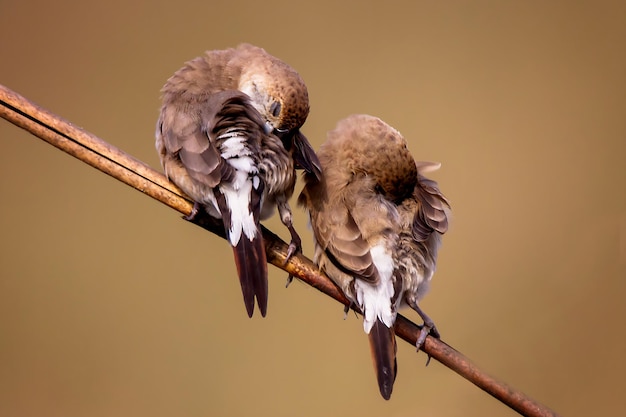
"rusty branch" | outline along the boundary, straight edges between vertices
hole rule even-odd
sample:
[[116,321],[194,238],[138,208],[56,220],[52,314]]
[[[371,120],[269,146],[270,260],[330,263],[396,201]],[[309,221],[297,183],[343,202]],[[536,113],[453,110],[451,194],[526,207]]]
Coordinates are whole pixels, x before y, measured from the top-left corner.
[[[77,127],[57,116],[39,107],[6,87],[0,85],[0,116],[34,135],[97,169],[146,194],[185,215],[190,214],[193,204],[178,188],[167,180],[162,174],[95,136]],[[426,353],[497,399],[524,416],[556,416],[557,414],[520,392],[489,376],[469,361],[466,357],[442,341],[429,336],[422,348]],[[268,262],[302,280],[325,294],[347,306],[348,302],[339,289],[324,275],[319,272],[311,260],[301,255],[293,256],[287,264],[283,265],[287,252],[287,244],[272,232],[263,228]],[[414,346],[421,327],[399,314],[394,331],[401,338]],[[223,238],[224,234],[221,224],[205,219],[200,226]]]

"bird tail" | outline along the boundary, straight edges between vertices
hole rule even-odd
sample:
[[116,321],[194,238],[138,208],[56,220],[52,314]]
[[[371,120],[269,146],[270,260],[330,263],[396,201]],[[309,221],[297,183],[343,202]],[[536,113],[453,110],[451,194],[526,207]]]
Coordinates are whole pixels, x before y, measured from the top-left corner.
[[255,237],[251,240],[245,236],[241,236],[237,245],[233,247],[235,261],[247,312],[249,317],[252,317],[254,309],[254,299],[256,298],[262,316],[265,317],[267,309],[268,291],[268,281],[267,277],[268,273],[266,255],[260,227]]
[[396,351],[397,347],[393,327],[389,328],[379,319],[377,319],[370,331],[369,336],[370,347],[378,382],[380,392],[385,400],[389,400],[391,395],[397,371],[396,356]]
[[[233,248],[235,262],[248,316],[252,317],[254,310],[255,296],[261,313],[264,318],[267,312],[268,290],[268,272],[266,256],[262,232],[259,222],[260,202],[262,191],[252,189],[250,193],[250,202],[243,213],[233,213],[232,209],[237,209],[240,204],[233,202],[232,207],[227,204],[227,199],[221,192],[216,194],[216,199],[221,212],[227,237]],[[235,227],[238,236],[233,236],[232,226],[234,221],[239,225]],[[253,214],[251,220],[247,213]],[[244,232],[244,226],[248,231]]]

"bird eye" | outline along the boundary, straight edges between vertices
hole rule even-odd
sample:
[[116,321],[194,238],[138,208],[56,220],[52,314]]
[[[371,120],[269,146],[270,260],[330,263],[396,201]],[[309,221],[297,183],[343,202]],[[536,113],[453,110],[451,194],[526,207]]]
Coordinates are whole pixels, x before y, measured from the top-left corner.
[[281,106],[280,102],[273,102],[270,107],[270,112],[274,117],[278,117],[281,111]]

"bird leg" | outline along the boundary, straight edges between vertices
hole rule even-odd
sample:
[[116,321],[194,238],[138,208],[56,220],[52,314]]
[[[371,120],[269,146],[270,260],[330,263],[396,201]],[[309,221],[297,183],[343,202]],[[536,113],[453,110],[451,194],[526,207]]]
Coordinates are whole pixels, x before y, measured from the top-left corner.
[[[286,265],[291,257],[297,252],[301,252],[301,239],[293,226],[291,209],[286,200],[281,199],[277,199],[277,206],[282,223],[288,228],[291,236],[291,241],[289,245],[286,257],[283,265]],[[294,278],[292,274],[289,274],[286,283],[286,289],[290,285]]]
[[[289,225],[288,228],[291,234],[292,239],[288,247],[288,251],[283,265],[286,265],[291,257],[297,252],[301,252],[301,240],[299,236],[293,227],[293,226]],[[286,289],[290,285],[294,278],[293,274],[289,274],[286,283]]]
[[[418,352],[425,342],[426,338],[429,334],[433,337],[440,338],[440,334],[437,329],[433,321],[419,306],[416,302],[409,302],[410,307],[415,310],[422,319],[424,323],[422,327],[416,342],[416,348]],[[431,358],[429,354],[426,366],[429,364]]]
[[[440,338],[440,334],[437,329],[432,319],[418,306],[416,306],[415,310],[418,314],[423,320],[424,322],[421,332],[425,334],[424,336],[420,335],[416,344],[418,348],[422,345],[426,337],[429,333],[436,338]],[[421,343],[419,342],[421,338]]]
[[[283,265],[286,265],[290,258],[297,252],[301,252],[301,239],[291,224],[287,225],[291,235],[291,241],[289,245],[287,254]],[[290,285],[294,278],[292,274],[289,274],[287,280],[286,285],[286,289]],[[291,216],[291,213],[288,214]]]
[[290,258],[296,253],[301,251],[301,239],[293,226],[292,221],[292,213],[289,205],[286,200],[281,199],[277,199],[277,206],[282,223],[287,227],[290,233],[291,237],[291,241],[289,245],[288,250],[284,264],[285,266]]

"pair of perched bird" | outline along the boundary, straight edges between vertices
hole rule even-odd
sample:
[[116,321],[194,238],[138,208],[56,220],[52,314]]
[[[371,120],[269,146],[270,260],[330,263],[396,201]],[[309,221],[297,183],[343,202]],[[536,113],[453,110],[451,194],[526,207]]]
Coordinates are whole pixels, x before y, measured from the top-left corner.
[[156,146],[166,175],[195,202],[192,218],[202,211],[223,222],[227,238],[232,247],[247,312],[252,317],[255,298],[262,316],[266,315],[268,294],[267,265],[260,223],[277,208],[281,219],[292,235],[287,258],[301,249],[301,241],[292,224],[292,214],[288,201],[294,192],[297,168],[305,171],[305,186],[298,201],[308,210],[315,241],[315,263],[339,286],[346,296],[363,314],[365,331],[369,336],[380,391],[385,400],[390,398],[396,373],[396,342],[393,328],[398,308],[407,304],[423,318],[424,326],[417,342],[418,349],[429,333],[439,337],[433,322],[419,307],[419,301],[426,291],[434,271],[441,236],[447,229],[447,202],[435,183],[421,174],[439,167],[435,164],[416,162],[409,152],[406,141],[399,132],[377,118],[366,115],[353,115],[339,122],[317,154],[300,130],[309,113],[308,91],[302,79],[290,66],[257,47],[244,43],[235,49],[209,51],[204,55],[188,62],[169,79],[162,90],[163,103],[156,131]]

